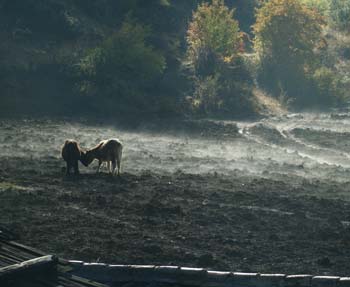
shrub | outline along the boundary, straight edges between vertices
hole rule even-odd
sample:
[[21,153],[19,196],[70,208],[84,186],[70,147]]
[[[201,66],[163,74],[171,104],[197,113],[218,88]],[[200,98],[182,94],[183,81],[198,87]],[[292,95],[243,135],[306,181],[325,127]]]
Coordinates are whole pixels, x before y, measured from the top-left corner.
[[344,102],[345,98],[345,92],[343,84],[341,80],[341,77],[337,75],[334,71],[330,69],[325,67],[320,68],[315,70],[314,74],[312,75],[312,79],[315,86],[315,90],[317,94],[319,102],[324,105],[326,104],[330,105],[339,103]]
[[149,28],[135,22],[129,17],[124,22],[119,30],[107,39],[98,47],[87,51],[86,56],[78,63],[78,73],[80,78],[79,87],[79,91],[83,94],[95,97],[100,101],[104,98],[111,98],[107,101],[116,107],[120,104],[143,108],[146,105],[152,106],[148,97],[157,80],[162,74],[166,65],[164,57],[150,45],[146,43],[151,32]]

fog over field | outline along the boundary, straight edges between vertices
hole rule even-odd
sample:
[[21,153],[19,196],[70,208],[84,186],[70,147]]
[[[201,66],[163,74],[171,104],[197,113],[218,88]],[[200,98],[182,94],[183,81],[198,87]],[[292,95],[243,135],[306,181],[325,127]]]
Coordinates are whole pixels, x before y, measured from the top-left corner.
[[[280,177],[287,174],[311,178],[319,178],[343,181],[348,179],[350,164],[350,114],[345,113],[323,114],[315,114],[290,114],[285,116],[269,118],[254,122],[224,122],[225,125],[238,125],[238,133],[227,138],[204,137],[199,135],[195,136],[189,131],[180,133],[170,132],[165,135],[161,132],[127,131],[120,129],[116,126],[103,124],[95,125],[82,121],[78,122],[45,120],[0,120],[0,157],[38,158],[36,159],[55,158],[60,159],[60,148],[65,139],[72,138],[78,140],[83,148],[92,147],[103,139],[114,137],[121,139],[124,144],[123,170],[132,173],[150,170],[158,173],[171,172],[178,172],[198,174],[215,173],[227,175],[246,174],[267,177]],[[82,167],[81,172],[91,172],[97,163],[90,166],[87,170]]]
[[[118,264],[172,265],[198,267],[224,271],[348,276],[350,251],[350,178],[350,113],[338,113],[330,114],[293,114],[246,122],[200,120],[196,121],[147,123],[137,128],[122,129],[118,123],[103,121],[60,119],[6,119],[0,120],[0,199],[1,204],[0,223],[6,228],[21,236],[21,242],[67,259]],[[93,163],[87,168],[80,164],[80,176],[64,176],[65,163],[61,157],[60,149],[65,139],[72,138],[78,140],[83,148],[94,147],[101,139],[118,137],[124,144],[123,168],[121,177],[112,177],[105,172],[95,175],[97,163]]]
[[[181,266],[211,270],[268,274],[303,274],[350,277],[350,0],[155,0],[151,1],[75,0],[5,0],[0,2],[0,229],[0,254],[4,231],[13,234],[12,240],[64,259],[121,265]],[[120,176],[108,174],[105,162],[97,174],[97,159],[87,167],[78,161],[79,153],[68,148],[73,157],[61,157],[61,149],[67,139],[77,140],[84,151],[111,137],[124,143]],[[10,253],[10,264],[18,263],[23,255]],[[75,170],[71,175],[66,169],[72,164]],[[89,157],[80,155],[80,159],[87,164]]]

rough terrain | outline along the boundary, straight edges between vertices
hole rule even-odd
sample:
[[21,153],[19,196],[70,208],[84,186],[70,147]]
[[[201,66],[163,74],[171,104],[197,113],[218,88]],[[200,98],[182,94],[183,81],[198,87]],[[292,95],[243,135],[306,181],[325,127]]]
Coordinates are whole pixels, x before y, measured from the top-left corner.
[[[309,132],[299,123],[301,115],[278,121],[283,129],[273,129],[271,122],[236,124],[239,128],[231,135],[220,135],[222,124],[197,134],[181,132],[178,136],[168,131],[168,135],[139,131],[126,132],[103,124],[95,125],[79,122],[36,120],[2,120],[0,127],[0,225],[11,230],[19,236],[21,242],[69,259],[122,264],[154,264],[205,267],[210,269],[268,273],[272,272],[350,275],[350,205],[347,157],[341,158],[341,154],[347,154],[347,119],[328,116],[327,121],[344,121],[333,123],[337,130],[328,136],[331,131],[324,126]],[[91,146],[99,139],[114,135],[122,139],[125,146],[123,173],[122,178],[113,178],[106,173],[94,174],[96,163],[87,168],[80,165],[81,177],[65,177],[59,149],[65,138],[76,137],[84,147]],[[285,127],[292,122],[292,130]],[[299,140],[291,141],[292,135]],[[316,144],[320,150],[317,154]]]

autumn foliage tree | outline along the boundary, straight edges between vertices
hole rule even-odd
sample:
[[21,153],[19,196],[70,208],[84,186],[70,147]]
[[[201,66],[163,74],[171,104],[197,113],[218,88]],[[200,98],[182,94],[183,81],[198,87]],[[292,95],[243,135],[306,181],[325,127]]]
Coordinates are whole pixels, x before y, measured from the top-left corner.
[[234,10],[231,10],[225,5],[224,0],[212,0],[212,3],[203,3],[199,5],[194,13],[187,32],[187,42],[188,46],[187,55],[188,63],[191,68],[195,85],[192,99],[194,107],[205,114],[231,113],[241,105],[241,109],[244,110],[243,104],[239,102],[241,96],[248,92],[244,91],[246,79],[242,80],[245,77],[250,77],[243,70],[240,54],[243,50],[241,33],[239,29],[238,21],[234,19]]
[[256,22],[253,28],[255,34],[254,47],[256,52],[259,56],[261,65],[260,74],[260,82],[268,86],[273,93],[279,93],[282,88],[288,95],[297,99],[297,101],[307,93],[307,78],[312,75],[318,64],[317,57],[317,49],[322,48],[325,42],[322,38],[322,30],[324,22],[323,17],[314,9],[310,8],[302,2],[298,0],[271,0],[265,2],[257,12],[257,17]]
[[330,9],[330,2],[333,0],[301,0],[302,2],[302,3],[306,4],[309,8],[314,9],[315,9],[321,14],[326,17],[328,17]]
[[198,67],[201,62],[208,60],[212,57],[218,60],[229,62],[238,54],[241,43],[241,37],[238,22],[233,18],[234,14],[234,10],[231,10],[225,5],[223,0],[213,0],[211,4],[205,3],[201,4],[193,14],[193,18],[189,26],[187,34],[188,52],[189,60],[193,63],[195,67]]

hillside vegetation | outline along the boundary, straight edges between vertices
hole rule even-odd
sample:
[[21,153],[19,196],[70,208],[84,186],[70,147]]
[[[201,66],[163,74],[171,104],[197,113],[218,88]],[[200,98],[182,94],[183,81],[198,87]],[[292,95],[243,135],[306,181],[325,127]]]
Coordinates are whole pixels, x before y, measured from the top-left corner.
[[349,26],[350,6],[346,0],[324,0],[320,1],[304,0],[214,0],[210,1],[190,0],[32,0],[1,0],[0,5],[0,109],[1,115],[68,115],[107,116],[138,119],[180,117],[207,117],[230,118],[245,117],[263,113],[266,109],[266,94],[279,103],[267,106],[283,106],[277,109],[329,108],[345,104],[348,100],[350,48]]

